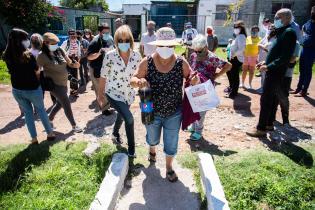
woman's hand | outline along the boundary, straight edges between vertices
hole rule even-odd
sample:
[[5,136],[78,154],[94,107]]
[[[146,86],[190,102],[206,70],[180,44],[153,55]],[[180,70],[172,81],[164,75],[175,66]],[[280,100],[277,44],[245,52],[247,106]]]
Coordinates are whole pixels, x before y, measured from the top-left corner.
[[148,87],[148,83],[146,79],[144,78],[140,78],[142,79],[138,79],[137,84],[138,88],[141,88],[139,89],[146,87]]
[[77,61],[76,61],[72,64],[73,68],[80,68],[80,63]]
[[198,75],[196,74],[191,78],[190,83],[192,86],[196,85],[200,83],[200,79]]

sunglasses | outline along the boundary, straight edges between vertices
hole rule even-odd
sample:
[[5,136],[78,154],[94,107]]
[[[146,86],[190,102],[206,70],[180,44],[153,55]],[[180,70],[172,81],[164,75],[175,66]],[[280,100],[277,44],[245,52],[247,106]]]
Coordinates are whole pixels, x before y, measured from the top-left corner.
[[119,38],[118,43],[130,43],[130,40],[129,39],[123,40],[124,39],[120,39]]
[[194,51],[198,54],[200,54],[204,52],[203,50],[199,51]]

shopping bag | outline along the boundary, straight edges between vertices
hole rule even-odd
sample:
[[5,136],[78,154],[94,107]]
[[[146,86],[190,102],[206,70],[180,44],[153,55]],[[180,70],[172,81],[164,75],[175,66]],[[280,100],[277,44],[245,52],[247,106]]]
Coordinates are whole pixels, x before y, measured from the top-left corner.
[[190,86],[186,88],[185,89],[188,99],[194,113],[206,111],[217,107],[219,105],[220,101],[218,96],[215,90],[214,86],[210,80],[209,80],[205,82],[194,86]]

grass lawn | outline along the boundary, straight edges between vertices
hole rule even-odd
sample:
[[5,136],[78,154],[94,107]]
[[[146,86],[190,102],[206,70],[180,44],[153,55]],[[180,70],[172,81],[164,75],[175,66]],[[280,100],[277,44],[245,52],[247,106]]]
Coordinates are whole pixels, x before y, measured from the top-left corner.
[[[220,47],[215,51],[216,55],[222,59],[226,60],[227,58],[226,53],[221,50],[225,47]],[[175,50],[176,54],[181,55],[185,52],[185,48],[181,46],[176,46]],[[297,62],[297,64],[294,69],[294,73],[295,75],[299,75],[299,62]],[[315,73],[315,63],[312,68],[312,71],[314,75]]]
[[112,145],[103,144],[99,152],[94,155],[91,159],[84,157],[82,153],[86,146],[84,142],[72,144],[64,142],[43,142],[39,145],[30,146],[24,145],[17,145],[6,147],[0,147],[0,209],[88,209],[91,202],[92,202],[111,160],[112,154],[118,150]]
[[9,84],[10,82],[10,76],[7,69],[6,65],[4,61],[0,59],[0,83],[3,84]]
[[[286,209],[290,210],[295,209],[315,209],[315,168],[313,164],[313,160],[315,156],[315,144],[300,147],[290,144],[286,144],[278,148],[278,152],[270,151],[263,149],[253,151],[242,151],[229,156],[214,156],[215,164],[221,181],[224,188],[225,194],[231,209]],[[201,189],[199,167],[198,169],[197,157],[196,153],[189,153],[177,156],[179,161],[184,167],[192,168],[199,192],[201,192],[203,201],[202,210],[206,207],[205,197]]]

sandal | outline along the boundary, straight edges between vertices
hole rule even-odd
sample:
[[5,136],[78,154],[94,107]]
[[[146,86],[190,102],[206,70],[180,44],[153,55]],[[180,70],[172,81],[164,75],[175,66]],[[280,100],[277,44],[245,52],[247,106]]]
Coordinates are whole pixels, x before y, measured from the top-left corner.
[[155,163],[156,161],[156,153],[153,153],[149,152],[149,154],[148,161],[152,163]]
[[196,132],[195,132],[191,134],[190,139],[193,141],[200,141],[202,139],[202,135]]
[[175,172],[174,170],[169,170],[171,171],[168,171],[166,175],[168,180],[173,183],[177,181],[178,181],[178,177]]

